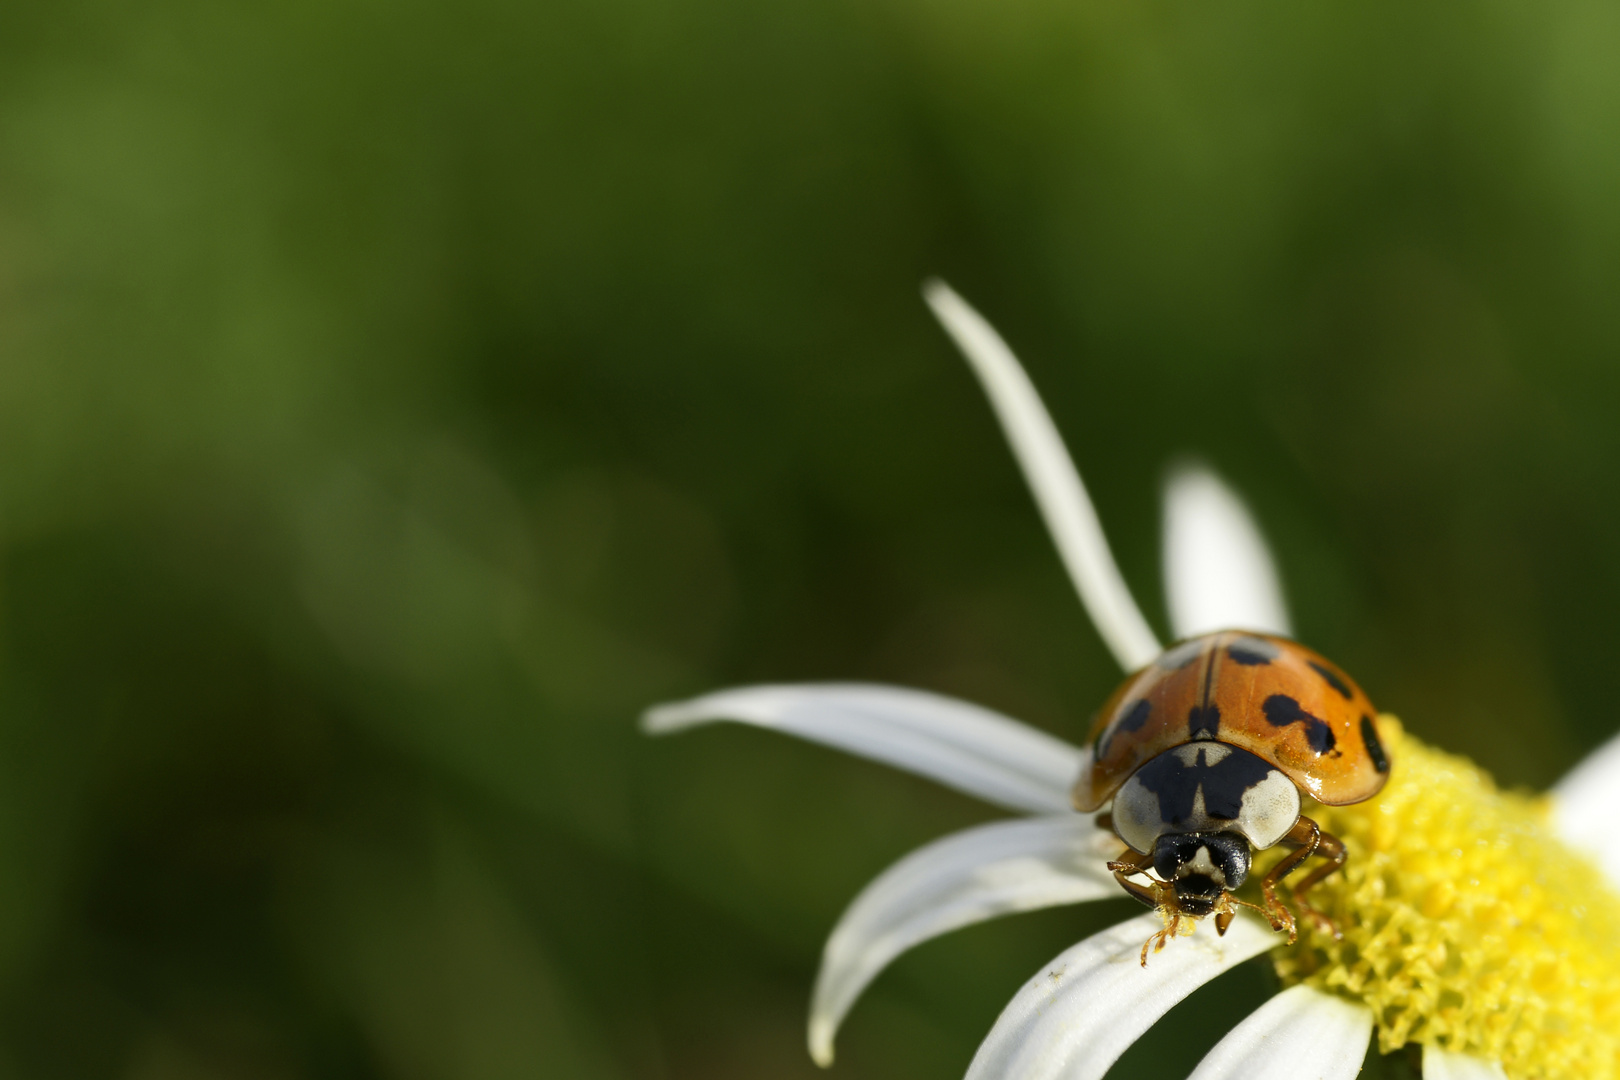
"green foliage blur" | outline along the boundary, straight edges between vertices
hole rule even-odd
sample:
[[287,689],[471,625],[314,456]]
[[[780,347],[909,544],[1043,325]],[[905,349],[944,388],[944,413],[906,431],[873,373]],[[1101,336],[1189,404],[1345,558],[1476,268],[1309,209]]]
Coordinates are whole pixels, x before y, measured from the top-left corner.
[[[647,704],[749,681],[868,678],[962,695],[1076,740],[1119,675],[1078,606],[976,385],[918,299],[921,279],[941,274],[995,322],[1029,365],[1087,478],[1129,580],[1161,631],[1156,499],[1166,465],[1199,454],[1247,493],[1279,553],[1301,637],[1333,657],[1422,738],[1473,756],[1508,784],[1541,787],[1620,726],[1612,685],[1620,625],[1620,16],[1612,4],[1071,3],[1054,0],[463,0],[462,4],[61,0],[0,11],[0,1078],[318,1078],[668,1080],[811,1077],[802,1021],[821,940],[860,885],[911,847],[995,812],[920,780],[765,733],[725,726],[654,742],[634,728]],[[846,1026],[833,1080],[956,1078],[1012,990],[1055,952],[1134,909],[1124,900],[991,923],[926,945],[879,979]],[[1114,1077],[1179,1077],[1271,988],[1253,964],[1204,989],[1115,1067]]]

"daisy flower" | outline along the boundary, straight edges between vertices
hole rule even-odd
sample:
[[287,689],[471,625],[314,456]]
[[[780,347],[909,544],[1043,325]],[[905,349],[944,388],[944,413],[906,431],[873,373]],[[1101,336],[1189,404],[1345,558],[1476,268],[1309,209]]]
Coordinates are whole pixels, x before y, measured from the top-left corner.
[[[1380,720],[1394,767],[1384,792],[1366,803],[1309,810],[1350,852],[1345,868],[1317,886],[1312,899],[1342,927],[1342,939],[1305,925],[1293,947],[1262,920],[1242,914],[1222,937],[1204,926],[1139,964],[1143,942],[1163,926],[1157,913],[1139,915],[1076,944],[1039,969],[1006,1006],[969,1065],[967,1080],[1096,1080],[1171,1007],[1221,972],[1268,952],[1285,988],[1227,1034],[1198,1064],[1193,1080],[1312,1078],[1347,1080],[1358,1073],[1374,1033],[1383,1052],[1419,1042],[1428,1080],[1498,1077],[1602,1080],[1620,1077],[1620,836],[1611,824],[1620,805],[1620,737],[1596,752],[1544,798],[1504,792],[1467,760],[1426,747],[1386,714]],[[807,1037],[812,1058],[830,1066],[837,1027],[865,987],[901,952],[948,931],[1000,915],[1121,895],[1105,864],[1125,849],[1120,840],[1071,808],[1070,791],[1088,751],[985,708],[915,689],[867,683],[736,687],[648,710],[645,730],[664,734],[723,719],[772,728],[909,770],[1022,815],[949,835],[906,856],[871,883],[846,910],[826,944],[812,998]],[[944,283],[930,282],[924,296],[981,380],[1081,600],[1104,641],[1127,673],[1140,670],[1163,650],[1123,582],[1076,468],[1029,378],[993,328]],[[1233,627],[1289,636],[1289,616],[1267,546],[1241,500],[1209,470],[1190,466],[1172,475],[1165,496],[1164,563],[1171,626],[1179,639]]]

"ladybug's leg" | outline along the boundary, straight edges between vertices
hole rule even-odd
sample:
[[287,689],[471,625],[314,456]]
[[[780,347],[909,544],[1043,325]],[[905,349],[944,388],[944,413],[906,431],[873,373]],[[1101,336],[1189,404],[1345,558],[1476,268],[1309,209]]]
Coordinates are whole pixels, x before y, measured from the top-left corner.
[[1266,913],[1274,930],[1288,932],[1288,944],[1292,945],[1297,939],[1296,921],[1293,914],[1276,895],[1277,884],[1314,852],[1322,835],[1319,828],[1311,819],[1301,816],[1280,842],[1296,849],[1275,865],[1262,881],[1261,888]]
[[1153,866],[1153,856],[1149,853],[1140,853],[1128,849],[1121,858],[1107,863],[1107,868],[1117,874],[1139,874],[1144,873]]
[[1147,885],[1143,885],[1129,880],[1129,875],[1144,874],[1153,864],[1152,854],[1141,854],[1128,850],[1125,857],[1119,860],[1109,862],[1106,867],[1112,871],[1116,879],[1125,891],[1148,907],[1156,909],[1160,906],[1162,900],[1161,891]]
[[1167,940],[1179,933],[1181,915],[1177,913],[1172,915],[1169,924],[1149,938],[1143,945],[1140,956],[1140,966],[1146,969],[1150,950],[1154,953],[1162,951]]
[[1128,850],[1122,859],[1109,862],[1107,866],[1124,890],[1145,905],[1155,910],[1167,907],[1171,913],[1170,921],[1164,928],[1149,937],[1142,948],[1140,960],[1142,968],[1147,966],[1149,952],[1159,952],[1169,938],[1179,932],[1181,915],[1172,889],[1168,884],[1150,879],[1150,883],[1145,885],[1129,880],[1129,875],[1144,874],[1153,866],[1153,855]]
[[1341,868],[1346,860],[1346,850],[1342,842],[1331,834],[1321,831],[1314,853],[1328,861],[1309,873],[1292,891],[1294,899],[1298,905],[1320,930],[1337,940],[1342,938],[1342,933],[1334,922],[1315,908],[1305,897],[1306,892],[1315,885]]

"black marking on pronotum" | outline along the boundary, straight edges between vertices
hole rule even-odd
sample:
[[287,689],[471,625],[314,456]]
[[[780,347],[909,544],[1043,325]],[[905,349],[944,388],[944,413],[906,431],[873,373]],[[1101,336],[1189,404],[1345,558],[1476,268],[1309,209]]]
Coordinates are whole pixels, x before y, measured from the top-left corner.
[[1245,636],[1237,639],[1226,647],[1227,655],[1236,663],[1246,666],[1260,666],[1269,664],[1280,655],[1280,649],[1272,643],[1256,637]]
[[1193,740],[1213,739],[1217,737],[1220,720],[1220,708],[1213,704],[1193,706],[1190,710],[1188,719],[1189,737]]
[[1098,759],[1106,758],[1109,745],[1119,732],[1134,732],[1141,729],[1146,722],[1151,711],[1151,702],[1147,699],[1140,699],[1134,703],[1112,723],[1106,727],[1097,742],[1096,755]]
[[1197,794],[1202,789],[1205,813],[1213,819],[1236,820],[1242,811],[1242,797],[1247,790],[1265,779],[1273,770],[1272,766],[1255,755],[1235,747],[1217,762],[1208,762],[1209,751],[1200,746],[1193,765],[1184,764],[1176,753],[1164,753],[1150,761],[1137,774],[1143,786],[1158,796],[1161,821],[1173,828],[1180,828],[1191,818]]
[[1304,711],[1296,699],[1282,694],[1273,694],[1266,699],[1262,706],[1265,717],[1272,726],[1282,728],[1294,723],[1303,723],[1307,742],[1316,753],[1323,754],[1333,750],[1336,741],[1331,727],[1324,721]]
[[1201,655],[1204,645],[1203,639],[1195,639],[1173,646],[1159,657],[1155,664],[1159,667],[1168,670],[1178,670],[1189,665]]
[[1381,774],[1388,773],[1390,766],[1389,760],[1382,744],[1375,725],[1371,717],[1363,715],[1360,720],[1360,728],[1364,743],[1376,770]]
[[1353,696],[1352,692],[1338,673],[1326,665],[1313,661],[1307,661],[1308,665],[1314,670],[1336,691],[1346,700],[1350,700]]

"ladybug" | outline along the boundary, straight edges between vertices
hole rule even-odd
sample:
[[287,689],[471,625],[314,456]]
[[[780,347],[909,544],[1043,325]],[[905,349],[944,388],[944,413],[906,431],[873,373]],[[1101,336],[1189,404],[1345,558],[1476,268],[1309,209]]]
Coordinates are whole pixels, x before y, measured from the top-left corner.
[[[1076,810],[1089,813],[1113,803],[1097,820],[1131,850],[1108,867],[1128,893],[1166,916],[1166,927],[1144,945],[1142,960],[1180,930],[1180,920],[1215,914],[1218,933],[1224,934],[1240,906],[1256,909],[1292,944],[1297,938],[1296,917],[1276,895],[1279,882],[1313,855],[1325,859],[1292,890],[1295,903],[1321,930],[1338,938],[1337,926],[1310,905],[1304,893],[1344,865],[1344,843],[1301,814],[1302,795],[1328,805],[1358,804],[1382,790],[1390,770],[1371,701],[1349,677],[1314,651],[1287,639],[1251,632],[1223,631],[1181,641],[1123,683],[1098,713],[1072,800]],[[1261,881],[1262,907],[1231,896],[1248,876],[1253,852],[1280,844],[1293,848]]]

